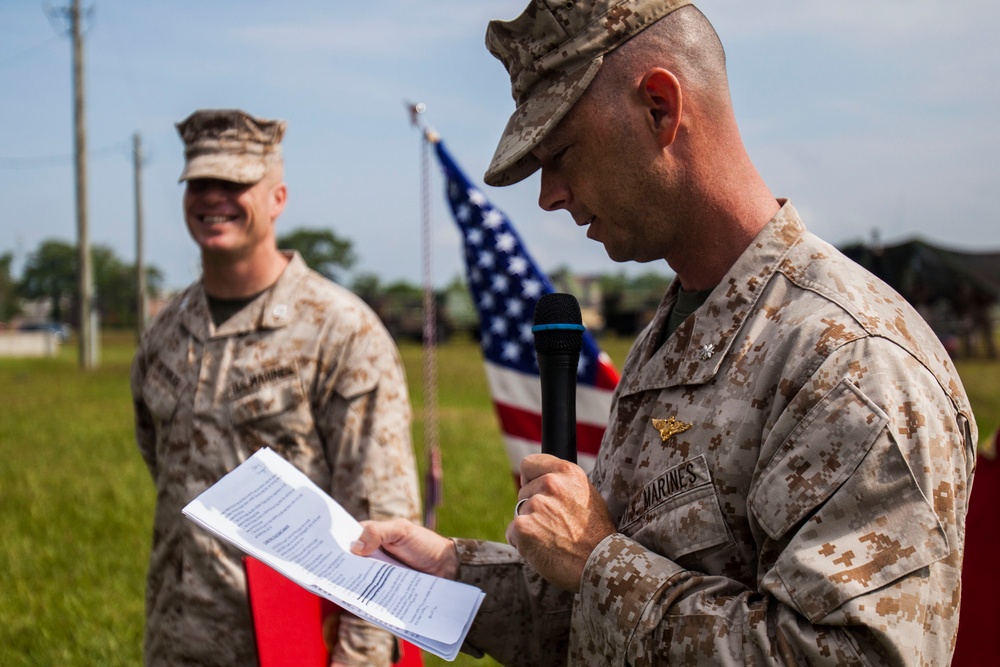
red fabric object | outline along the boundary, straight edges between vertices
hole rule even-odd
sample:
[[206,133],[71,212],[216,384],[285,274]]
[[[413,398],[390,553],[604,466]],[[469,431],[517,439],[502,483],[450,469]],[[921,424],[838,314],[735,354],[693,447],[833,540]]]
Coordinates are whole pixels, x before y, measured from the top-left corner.
[[[967,514],[960,620],[955,653],[952,663],[953,667],[977,667],[1000,664],[1000,569],[997,565],[1000,549],[1000,461],[980,454],[977,458],[977,466]],[[1000,429],[994,436],[994,446],[999,445]]]
[[[329,653],[322,636],[323,619],[338,608],[333,602],[309,592],[260,561],[248,556],[244,560],[248,593],[253,620],[260,667],[329,667]],[[409,642],[401,642],[402,656],[394,667],[423,667],[421,651]]]

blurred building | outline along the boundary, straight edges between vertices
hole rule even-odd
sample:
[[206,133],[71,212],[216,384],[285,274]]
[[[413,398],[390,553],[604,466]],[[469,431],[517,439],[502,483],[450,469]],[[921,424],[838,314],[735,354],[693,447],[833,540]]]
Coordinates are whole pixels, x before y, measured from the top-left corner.
[[1000,297],[1000,252],[971,253],[946,249],[919,239],[915,239],[886,247],[876,241],[869,245],[855,244],[840,248],[845,254],[887,282],[921,313],[953,355],[972,356],[983,354],[991,358],[997,356],[995,335]]

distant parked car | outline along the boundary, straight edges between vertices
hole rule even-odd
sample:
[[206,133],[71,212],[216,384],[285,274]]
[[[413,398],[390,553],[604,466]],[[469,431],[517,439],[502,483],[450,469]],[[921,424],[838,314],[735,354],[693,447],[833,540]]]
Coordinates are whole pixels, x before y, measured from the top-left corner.
[[18,331],[38,331],[54,333],[60,342],[64,342],[67,340],[69,333],[68,327],[66,325],[54,322],[34,322],[32,323],[24,323],[18,327]]

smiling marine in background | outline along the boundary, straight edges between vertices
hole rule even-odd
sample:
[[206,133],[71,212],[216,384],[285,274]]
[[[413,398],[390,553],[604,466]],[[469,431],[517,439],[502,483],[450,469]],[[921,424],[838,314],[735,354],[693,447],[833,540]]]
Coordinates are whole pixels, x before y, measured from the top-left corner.
[[[149,667],[194,664],[204,667],[243,667],[257,663],[241,553],[182,517],[180,508],[263,446],[269,447],[303,471],[356,518],[419,519],[419,495],[411,438],[411,411],[402,363],[396,346],[376,314],[355,295],[308,268],[298,253],[278,250],[274,227],[288,200],[281,148],[286,122],[256,118],[240,110],[198,110],[176,126],[185,144],[183,209],[188,230],[201,251],[202,277],[175,297],[145,331],[133,363],[132,386],[137,442],[156,486],[156,506],[146,596],[145,664]],[[346,613],[340,615],[338,631],[330,639],[332,665],[390,665],[397,642],[390,634]]]

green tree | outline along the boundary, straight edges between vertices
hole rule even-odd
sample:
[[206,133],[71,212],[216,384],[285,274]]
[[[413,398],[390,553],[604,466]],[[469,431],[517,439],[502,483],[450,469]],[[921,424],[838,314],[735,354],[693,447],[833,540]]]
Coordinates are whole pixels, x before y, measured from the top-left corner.
[[384,287],[381,291],[385,294],[416,299],[422,299],[424,289],[420,286],[408,282],[404,280],[399,280]]
[[627,289],[629,280],[623,270],[616,273],[602,274],[599,279],[600,286],[602,291],[605,295],[622,293]]
[[371,305],[375,304],[382,291],[382,287],[380,279],[375,273],[363,272],[356,275],[350,286],[351,291]]
[[123,317],[128,311],[129,301],[134,302],[134,275],[130,275],[127,267],[114,253],[111,249],[104,246],[91,246],[91,258],[97,306],[101,316],[101,323],[114,326],[124,324]]
[[[64,323],[70,316],[76,321],[78,298],[77,272],[78,260],[75,246],[56,240],[49,240],[42,243],[37,251],[28,257],[17,294],[26,299],[49,298],[51,305],[51,320]],[[110,247],[94,244],[91,248],[91,260],[95,301],[103,324],[111,326],[129,326],[135,323],[137,315],[135,265],[126,263],[119,259]],[[146,267],[147,294],[155,297],[162,289],[163,275],[159,268],[150,265]],[[67,301],[70,305],[70,312],[64,312],[63,305]]]
[[[75,246],[53,238],[42,242],[38,249],[27,258],[18,288],[18,295],[25,299],[48,299],[50,304],[50,318],[57,322],[64,322],[69,314],[63,312],[64,300],[75,304],[77,297],[77,259]],[[75,306],[71,306],[71,312],[75,312]]]
[[[123,263],[109,247],[96,245],[92,247],[92,257],[95,291],[102,324],[114,327],[134,326],[137,316],[135,264]],[[147,295],[156,296],[162,288],[163,278],[162,272],[156,266],[146,266],[146,275]]]
[[673,279],[673,275],[669,274],[663,274],[653,271],[649,271],[634,277],[629,284],[629,288],[638,292],[648,293],[654,295],[658,302],[666,290]]
[[11,267],[13,260],[13,254],[8,252],[0,256],[0,322],[6,322],[14,316],[20,313],[19,302],[17,296],[16,283],[11,273]]
[[338,280],[340,270],[350,270],[357,261],[350,241],[339,237],[330,230],[321,230],[298,228],[278,238],[277,243],[280,249],[298,251],[308,266],[331,280]]
[[477,333],[479,328],[479,315],[463,275],[456,275],[440,294],[440,300],[443,305],[448,321],[453,329]]
[[600,276],[600,283],[603,296],[602,307],[606,328],[624,336],[632,336],[651,319],[672,279],[670,275],[650,271],[634,277],[627,277],[624,272]]

